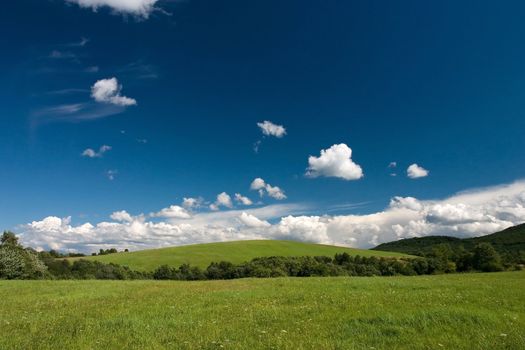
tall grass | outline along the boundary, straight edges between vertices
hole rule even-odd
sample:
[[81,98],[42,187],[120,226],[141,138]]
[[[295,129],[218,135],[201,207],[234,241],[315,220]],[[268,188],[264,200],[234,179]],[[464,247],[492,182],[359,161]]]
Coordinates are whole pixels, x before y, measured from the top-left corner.
[[193,282],[121,281],[0,281],[0,349],[280,349],[525,349],[525,272],[506,273],[450,275],[412,277],[265,279]]

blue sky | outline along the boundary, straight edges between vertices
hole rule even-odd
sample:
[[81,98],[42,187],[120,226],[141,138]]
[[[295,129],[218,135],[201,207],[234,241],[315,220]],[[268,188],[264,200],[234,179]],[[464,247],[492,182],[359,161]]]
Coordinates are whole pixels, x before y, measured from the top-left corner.
[[[316,235],[317,226],[301,223],[301,232],[281,228],[274,234],[255,233],[244,227],[271,230],[289,215],[323,223],[327,216],[364,217],[393,210],[393,198],[417,198],[418,202],[439,205],[462,190],[476,189],[476,193],[498,193],[513,204],[502,215],[488,195],[474,205],[468,200],[453,203],[472,214],[466,222],[442,225],[419,231],[406,228],[421,221],[434,226],[427,207],[418,219],[395,223],[408,229],[400,237],[433,233],[479,234],[523,221],[524,187],[525,113],[525,31],[523,2],[405,1],[399,4],[376,1],[233,1],[25,0],[6,2],[0,15],[1,44],[0,69],[0,162],[5,168],[0,174],[0,224],[24,234],[29,245],[85,250],[108,244],[137,247],[242,238],[287,238],[353,245],[352,237]],[[111,214],[125,210],[133,220],[115,220],[128,228],[136,223],[150,228],[162,222],[174,226],[167,233],[179,232],[182,217],[151,215],[171,206],[181,207],[200,229],[181,240],[149,240],[150,231],[124,237],[96,231],[97,223],[112,223]],[[65,235],[89,223],[91,237],[68,246],[61,243]],[[258,177],[287,196],[270,196],[265,186],[263,196],[249,186]],[[213,234],[209,226],[216,218],[236,235]],[[428,171],[427,176],[408,178],[406,169],[414,163]],[[287,131],[266,135],[258,124],[267,121]],[[373,222],[367,232],[380,226],[377,241],[391,239],[383,225]],[[217,195],[226,192],[233,203],[215,207]],[[238,218],[244,213],[264,223],[253,226]],[[199,207],[183,207],[183,198],[199,199]],[[234,200],[235,193],[251,199],[251,206]],[[342,231],[354,232],[360,224],[348,223]],[[47,218],[62,220],[51,225],[37,225]],[[373,245],[369,235],[359,246]],[[320,152],[336,146],[323,157]],[[389,222],[386,230],[395,231]]]

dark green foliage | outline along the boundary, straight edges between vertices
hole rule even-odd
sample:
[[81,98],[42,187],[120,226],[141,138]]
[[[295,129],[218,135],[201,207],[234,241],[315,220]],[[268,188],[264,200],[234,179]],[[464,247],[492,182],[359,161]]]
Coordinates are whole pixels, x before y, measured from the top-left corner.
[[1,240],[1,245],[6,246],[17,246],[19,245],[18,241],[18,237],[12,232],[8,231],[4,231]]
[[422,256],[428,256],[437,245],[445,244],[449,246],[456,262],[458,271],[467,271],[473,267],[460,265],[467,262],[468,257],[465,251],[472,253],[476,246],[481,243],[489,243],[500,254],[503,264],[507,266],[518,264],[525,264],[525,224],[521,224],[493,234],[474,238],[462,239],[445,236],[432,236],[417,238],[406,239],[382,244],[374,248],[374,250],[389,251]]
[[491,272],[502,271],[503,267],[500,256],[490,243],[479,243],[474,249],[472,260],[473,266],[476,270],[487,272]]
[[211,263],[208,267],[205,273],[208,279],[218,279],[225,280],[239,278],[242,276],[239,268],[230,262],[222,261],[218,263]]
[[[105,249],[100,249],[98,255],[104,255],[119,253],[118,252],[116,248],[110,248],[110,249],[103,250]],[[97,255],[96,253],[91,254],[93,255]]]
[[157,280],[205,280],[206,276],[204,272],[199,268],[195,266],[191,266],[187,264],[182,264],[178,269],[167,265],[163,265],[156,269],[153,273],[153,278]]
[[47,277],[47,268],[44,263],[40,260],[36,252],[31,249],[25,249],[18,243],[18,239],[14,233],[6,231],[2,234],[0,249],[0,279],[39,279]]

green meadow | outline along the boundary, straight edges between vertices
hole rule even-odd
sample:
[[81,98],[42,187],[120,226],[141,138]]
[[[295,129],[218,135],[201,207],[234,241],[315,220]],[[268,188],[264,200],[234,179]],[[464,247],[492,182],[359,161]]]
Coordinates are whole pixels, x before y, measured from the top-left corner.
[[[114,263],[130,267],[132,269],[142,271],[152,271],[163,264],[177,267],[183,264],[188,264],[202,268],[206,268],[211,262],[227,261],[237,264],[252,260],[257,257],[280,256],[327,256],[332,257],[337,253],[346,252],[351,255],[387,257],[401,257],[409,255],[401,253],[359,249],[290,241],[268,240],[255,240],[251,241],[241,241],[201,244],[146,250],[124,253],[85,257],[80,259],[96,260],[106,263]],[[74,260],[80,258],[70,258]]]
[[461,274],[407,277],[307,278],[250,279],[223,281],[183,282],[172,281],[0,281],[0,349],[500,349],[525,349],[525,271],[484,274]]

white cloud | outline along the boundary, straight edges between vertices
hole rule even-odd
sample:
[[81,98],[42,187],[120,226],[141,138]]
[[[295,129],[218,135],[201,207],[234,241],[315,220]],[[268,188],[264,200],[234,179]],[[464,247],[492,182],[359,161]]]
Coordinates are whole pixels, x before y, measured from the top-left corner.
[[285,195],[283,190],[276,186],[272,186],[269,184],[267,184],[265,190],[266,188],[267,195],[277,200],[283,200],[287,198],[287,196]]
[[100,7],[108,7],[117,13],[124,14],[128,14],[144,18],[148,18],[151,13],[155,10],[155,5],[159,0],[65,0],[66,2],[78,4],[80,7],[89,8],[96,12]]
[[412,179],[420,178],[428,176],[429,173],[430,172],[417,164],[411,164],[407,169],[407,176]]
[[282,189],[276,186],[271,185],[266,183],[264,179],[260,178],[255,178],[251,184],[250,189],[258,191],[259,194],[262,198],[265,194],[277,200],[283,200],[287,198],[287,197]]
[[232,200],[230,195],[229,195],[225,192],[221,192],[223,193],[218,194],[215,203],[214,203],[210,205],[210,209],[216,211],[220,209],[220,207],[232,208],[233,206]]
[[279,138],[283,138],[286,134],[286,129],[281,125],[277,125],[269,121],[266,121],[262,122],[256,123],[261,130],[264,136],[273,136]]
[[230,210],[215,212],[197,213],[190,218],[168,218],[159,222],[148,221],[144,216],[132,216],[123,211],[112,214],[112,221],[95,224],[87,223],[72,225],[70,216],[63,219],[53,216],[20,227],[21,239],[25,245],[50,249],[90,251],[112,247],[138,249],[197,243],[249,239],[288,239],[365,248],[397,239],[433,235],[449,235],[459,237],[471,237],[492,233],[525,222],[525,180],[516,183],[464,192],[439,200],[421,200],[411,197],[394,197],[385,210],[364,215],[303,215],[313,209],[301,205],[293,204],[283,204],[245,210]]
[[[262,228],[269,229],[264,223],[266,220],[303,211],[306,207],[292,204],[285,205],[274,205],[241,211],[233,210],[214,212],[199,213],[188,219],[171,218],[160,222],[147,221],[143,215],[136,216],[126,215],[122,213],[112,215],[114,221],[102,222],[96,224],[86,223],[78,225],[72,225],[70,216],[63,219],[52,216],[19,227],[21,231],[21,240],[25,245],[66,251],[79,251],[89,253],[101,248],[105,249],[113,247],[120,249],[127,248],[133,250],[199,243],[254,239],[267,239],[272,237],[263,231],[259,232]],[[247,218],[255,217],[263,223],[260,227],[250,227],[241,221],[242,213],[246,213]],[[256,221],[248,219],[247,223],[252,225]]]
[[257,190],[264,189],[266,185],[264,180],[261,178],[255,178],[251,184],[250,188],[253,190]]
[[242,194],[236,193],[235,196],[235,200],[239,203],[244,204],[242,205],[249,206],[253,204],[253,203],[249,198],[241,195]]
[[133,220],[132,216],[126,211],[124,210],[120,211],[118,211],[111,214],[110,218],[115,221],[122,222],[132,222]]
[[107,145],[104,145],[100,147],[98,152],[97,152],[90,148],[85,149],[82,153],[82,156],[90,158],[99,158],[103,157],[104,153],[105,153],[113,148],[112,147]]
[[162,210],[156,213],[151,214],[152,217],[156,217],[169,218],[187,219],[191,218],[191,214],[185,209],[182,207],[175,205],[171,205],[170,207],[162,209]]
[[361,167],[352,161],[352,150],[345,144],[338,144],[330,147],[329,149],[321,150],[319,157],[311,156],[308,158],[309,166],[307,169],[306,176],[313,178],[322,176],[327,177],[335,177],[347,180],[356,180],[362,178],[364,175]]
[[432,235],[448,235],[458,237],[471,237],[492,233],[520,223],[525,222],[525,182],[521,181],[512,184],[482,189],[458,194],[447,199],[422,201],[412,197],[394,197],[387,208],[383,211],[366,215],[316,216],[310,216],[283,218],[278,225],[274,225],[282,233],[281,238],[289,237],[295,239],[313,241],[330,244],[341,244],[366,248],[382,243],[404,238],[418,237]]
[[119,85],[118,80],[114,77],[112,78],[99,80],[92,86],[91,91],[91,95],[94,100],[98,102],[104,103],[108,103],[113,104],[119,106],[130,106],[138,104],[135,99],[129,98],[121,95],[122,85]]
[[183,198],[182,206],[187,209],[194,209],[198,208],[202,206],[204,201],[202,198],[191,198],[193,197],[188,198],[184,197],[186,198]]
[[249,227],[253,228],[270,227],[271,225],[269,222],[262,220],[251,214],[249,214],[245,212],[243,212],[239,217],[240,222],[246,226]]

